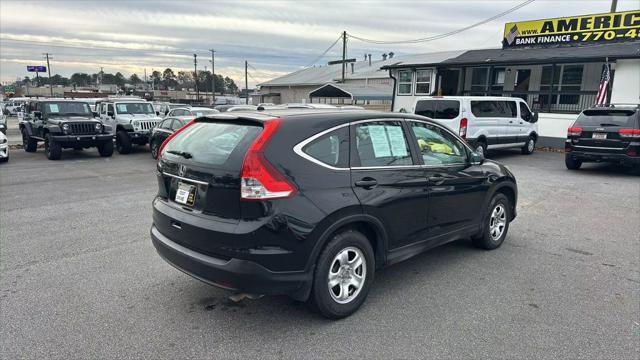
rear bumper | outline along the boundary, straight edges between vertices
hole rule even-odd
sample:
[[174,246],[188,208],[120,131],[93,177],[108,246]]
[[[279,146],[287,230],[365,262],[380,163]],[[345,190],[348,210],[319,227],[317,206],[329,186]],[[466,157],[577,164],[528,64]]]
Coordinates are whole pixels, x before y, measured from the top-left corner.
[[66,145],[93,146],[111,141],[113,141],[113,138],[111,134],[98,134],[94,135],[56,135],[51,137],[52,140],[60,143],[64,146]]
[[566,156],[578,161],[585,162],[605,162],[616,163],[624,165],[632,166],[636,166],[640,165],[640,156],[629,156],[625,154],[606,153],[600,152],[593,152],[578,150],[574,149],[566,153]]
[[274,272],[269,270],[257,263],[250,261],[233,258],[227,260],[205,255],[185,247],[173,241],[159,232],[155,225],[151,229],[151,238],[154,246],[161,257],[171,265],[191,276],[206,283],[229,290],[255,294],[276,295],[290,295],[295,297],[302,290],[307,289],[313,275],[309,272]]

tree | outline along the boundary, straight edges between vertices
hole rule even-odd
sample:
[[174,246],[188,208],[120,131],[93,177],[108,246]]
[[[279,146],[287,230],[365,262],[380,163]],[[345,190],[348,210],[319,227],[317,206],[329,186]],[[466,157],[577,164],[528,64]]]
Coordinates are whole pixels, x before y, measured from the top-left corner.
[[172,69],[168,68],[167,67],[162,74],[162,84],[163,84],[165,88],[175,88],[178,84],[178,82],[176,76],[172,70]]
[[224,79],[225,89],[225,93],[234,94],[238,93],[238,88],[234,81],[230,78],[229,77],[225,77]]
[[114,79],[116,83],[119,87],[123,87],[126,82],[126,80],[123,74],[119,72],[117,72],[114,77],[116,79]]
[[70,77],[70,81],[73,85],[80,86],[87,86],[91,84],[92,80],[91,76],[85,73],[75,73]]
[[177,80],[179,84],[184,86],[187,87],[192,83],[193,83],[193,75],[189,72],[183,71],[179,71],[177,75]]
[[142,81],[135,73],[131,75],[129,79],[129,83],[133,84],[131,85],[136,85],[141,83]]
[[151,75],[151,80],[154,88],[157,86],[159,86],[162,79],[161,77],[161,73],[158,71],[153,71]]

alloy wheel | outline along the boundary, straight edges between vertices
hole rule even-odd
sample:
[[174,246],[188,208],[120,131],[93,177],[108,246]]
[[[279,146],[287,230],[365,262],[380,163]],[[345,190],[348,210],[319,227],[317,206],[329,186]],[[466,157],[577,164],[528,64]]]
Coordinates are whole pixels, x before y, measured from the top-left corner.
[[506,216],[506,212],[505,208],[503,204],[498,204],[493,210],[490,219],[490,234],[493,241],[498,241],[503,234],[507,223]]
[[363,288],[366,280],[366,260],[361,250],[355,247],[347,247],[339,252],[334,258],[329,269],[328,279],[328,286],[330,294],[333,300],[341,304],[346,304],[354,300]]

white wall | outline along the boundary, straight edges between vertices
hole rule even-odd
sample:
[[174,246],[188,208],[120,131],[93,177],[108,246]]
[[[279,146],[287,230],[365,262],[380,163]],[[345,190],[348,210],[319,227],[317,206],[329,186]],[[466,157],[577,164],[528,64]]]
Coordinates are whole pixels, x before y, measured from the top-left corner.
[[617,60],[615,67],[615,72],[612,86],[611,103],[640,103],[640,59],[630,59],[628,60]]
[[557,138],[565,138],[567,134],[567,130],[573,123],[579,115],[575,114],[542,113],[539,113],[538,128],[539,136]]

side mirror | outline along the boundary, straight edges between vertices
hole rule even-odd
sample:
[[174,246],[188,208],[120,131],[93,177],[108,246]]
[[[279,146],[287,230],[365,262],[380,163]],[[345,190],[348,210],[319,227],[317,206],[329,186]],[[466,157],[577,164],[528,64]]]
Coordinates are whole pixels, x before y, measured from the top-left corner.
[[95,118],[99,117],[99,116],[98,112],[94,111],[93,112],[93,117]]
[[113,118],[114,116],[114,112],[112,111],[108,111],[107,114],[108,116]]
[[530,121],[531,123],[535,123],[538,122],[538,118],[539,116],[538,112],[534,112],[531,120]]
[[484,162],[485,158],[483,154],[476,152],[472,152],[470,157],[470,161],[471,165],[480,165]]
[[34,111],[33,114],[34,118],[41,119],[42,117],[42,113],[39,111]]

